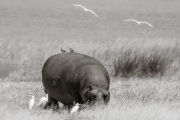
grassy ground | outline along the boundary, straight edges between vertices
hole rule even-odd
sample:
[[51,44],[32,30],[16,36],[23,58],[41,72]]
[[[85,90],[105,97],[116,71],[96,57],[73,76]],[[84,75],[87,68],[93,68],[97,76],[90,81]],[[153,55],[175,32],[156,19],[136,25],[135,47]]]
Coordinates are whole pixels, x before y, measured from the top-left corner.
[[[180,53],[179,55],[180,45],[179,40],[180,36],[179,31],[180,26],[179,1],[175,0],[159,0],[155,1],[141,0],[114,0],[110,3],[108,0],[98,1],[93,0],[89,1],[80,0],[72,1],[68,0],[64,1],[58,0],[51,1],[45,0],[42,2],[33,0],[29,1],[19,0],[15,2],[8,0],[4,1],[0,1],[0,63],[18,64],[18,69],[11,73],[5,78],[0,78],[0,119],[8,120],[12,119],[17,120],[27,119],[31,120],[48,119],[62,119],[66,120],[85,119],[110,119],[114,120],[121,119],[128,119],[149,120],[153,119],[174,120],[180,119],[180,102],[180,93],[179,95],[180,85],[179,81],[180,75]],[[110,85],[111,99],[109,105],[105,106],[98,105],[90,107],[86,106],[78,113],[74,115],[69,115],[66,110],[61,107],[59,111],[55,113],[50,110],[46,110],[36,107],[31,111],[28,110],[28,103],[33,93],[37,103],[39,98],[45,95],[41,81],[41,72],[42,66],[47,58],[54,54],[61,53],[60,49],[62,48],[68,51],[71,46],[76,52],[85,54],[96,58],[102,62],[110,74],[111,78],[111,87]],[[75,3],[82,4],[96,12],[101,17],[97,18],[90,14],[86,13],[79,8],[72,7]],[[144,25],[138,26],[134,23],[125,22],[122,20],[133,18],[142,21],[147,21],[153,24],[154,28]]]
[[179,111],[180,102],[179,104],[180,96],[179,92],[180,88],[180,85],[178,81],[164,79],[158,80],[160,79],[148,79],[148,80],[136,78],[132,78],[128,80],[118,79],[111,78],[112,81],[110,90],[111,94],[111,99],[109,105],[105,106],[98,105],[93,107],[86,106],[78,113],[74,115],[69,115],[66,109],[62,109],[62,104],[60,104],[61,108],[60,108],[59,112],[54,113],[50,110],[46,111],[41,108],[35,107],[32,112],[28,110],[28,103],[30,98],[32,94],[35,94],[35,104],[37,105],[39,98],[44,95],[42,86],[42,82],[18,82],[20,83],[12,82],[0,82],[1,91],[0,92],[2,97],[1,102],[1,115],[0,113],[1,118],[18,120],[21,119],[27,119],[31,120],[42,119],[74,119],[114,119],[112,120],[121,119],[136,119],[141,120],[146,119],[150,120],[151,119],[166,119],[164,120],[175,119],[173,120],[179,119],[179,115],[180,109]]

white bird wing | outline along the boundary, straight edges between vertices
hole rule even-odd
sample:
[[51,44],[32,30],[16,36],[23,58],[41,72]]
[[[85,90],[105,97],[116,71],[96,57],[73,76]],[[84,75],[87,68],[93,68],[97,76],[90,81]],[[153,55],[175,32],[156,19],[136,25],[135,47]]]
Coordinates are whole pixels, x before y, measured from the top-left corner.
[[138,23],[139,21],[132,19],[128,19],[123,21],[133,21]]
[[76,6],[81,7],[85,10],[86,10],[88,9],[81,5],[73,5]]
[[92,13],[96,16],[99,17],[95,12],[91,10],[86,10]]
[[152,27],[153,27],[153,25],[147,22],[140,22],[146,24]]
[[132,19],[125,19],[127,20],[123,20],[126,21],[132,21]]
[[92,13],[96,16],[99,17],[94,11],[88,9],[81,5],[73,5],[76,6],[81,7],[86,11],[88,11]]

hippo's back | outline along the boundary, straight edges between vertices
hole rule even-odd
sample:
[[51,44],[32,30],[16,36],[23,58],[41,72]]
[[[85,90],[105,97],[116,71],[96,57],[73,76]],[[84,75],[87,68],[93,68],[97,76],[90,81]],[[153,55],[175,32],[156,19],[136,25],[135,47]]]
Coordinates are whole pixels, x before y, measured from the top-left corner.
[[45,63],[42,70],[42,75],[45,76],[52,74],[50,75],[56,75],[56,73],[59,74],[63,69],[68,68],[69,68],[70,72],[74,70],[80,69],[82,66],[87,65],[98,65],[103,66],[98,60],[92,57],[85,55],[82,54],[69,52],[70,53],[67,53],[57,54],[50,57]]

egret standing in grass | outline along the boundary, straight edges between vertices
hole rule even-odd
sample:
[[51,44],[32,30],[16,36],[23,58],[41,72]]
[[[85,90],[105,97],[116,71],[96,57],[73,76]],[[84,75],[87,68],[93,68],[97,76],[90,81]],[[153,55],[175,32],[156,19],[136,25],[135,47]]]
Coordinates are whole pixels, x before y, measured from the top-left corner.
[[35,102],[34,96],[33,95],[29,103],[29,110],[33,110],[32,109],[34,105],[34,101]]
[[137,23],[138,25],[142,24],[146,24],[152,27],[154,26],[147,22],[140,22],[136,20],[132,19],[128,19],[123,21],[133,21]]
[[88,9],[81,5],[75,5],[73,6],[82,7],[85,11],[86,13],[87,11],[92,13],[93,14],[97,17],[100,17],[93,11]]
[[47,96],[40,98],[38,105],[39,106],[45,106],[48,100],[48,94],[45,95]]
[[72,107],[69,111],[69,113],[73,114],[73,113],[77,112],[81,104],[77,103],[76,102],[75,106]]

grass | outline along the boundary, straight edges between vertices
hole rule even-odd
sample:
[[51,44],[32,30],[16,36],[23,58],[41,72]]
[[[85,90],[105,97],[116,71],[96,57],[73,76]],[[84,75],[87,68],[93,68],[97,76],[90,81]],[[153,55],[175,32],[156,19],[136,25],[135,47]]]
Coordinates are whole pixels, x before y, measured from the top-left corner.
[[28,103],[30,98],[32,94],[35,94],[35,100],[36,106],[39,98],[45,94],[43,91],[42,84],[41,82],[18,82],[20,83],[12,82],[0,82],[1,91],[0,92],[3,99],[2,99],[1,103],[6,103],[1,105],[1,111],[5,111],[7,112],[2,112],[0,116],[4,116],[5,119],[23,119],[27,117],[28,120],[35,119],[48,119],[52,117],[54,119],[87,119],[140,119],[138,120],[145,119],[179,119],[179,109],[180,103],[179,105],[180,96],[178,92],[180,88],[180,85],[178,81],[169,81],[165,79],[161,80],[157,79],[148,79],[148,80],[136,78],[132,78],[127,81],[111,78],[112,81],[110,90],[111,94],[111,98],[110,102],[107,106],[103,106],[99,105],[90,107],[91,106],[86,106],[78,113],[74,115],[69,115],[65,109],[62,109],[62,104],[60,104],[61,107],[59,111],[54,113],[52,110],[44,110],[35,106],[32,112],[28,110]]
[[[118,119],[131,120],[136,119],[140,120],[147,119],[159,119],[157,120],[163,119],[165,120],[174,119],[174,120],[179,118],[179,110],[176,108],[170,108],[164,104],[160,103],[160,104],[147,105],[143,105],[139,103],[131,103],[131,105],[125,106],[130,103],[127,102],[123,104],[119,104],[122,106],[114,107],[107,106],[106,109],[103,109],[99,107],[95,108],[97,109],[86,110],[79,113],[80,114],[70,115],[66,112],[68,111],[61,111],[61,113],[54,113],[51,111],[46,111],[42,110],[40,111],[36,110],[32,112],[18,108],[18,112],[14,112],[13,110],[8,111],[4,116],[6,116],[6,119],[11,119],[15,120],[19,119],[36,120],[42,119],[46,120],[51,119],[57,120],[59,119],[68,120],[66,119],[73,120],[79,119],[83,120],[86,119],[91,120],[91,119],[95,120],[102,119]],[[17,108],[15,108],[16,110],[17,110]]]
[[[150,120],[154,119],[161,120],[176,120],[180,118],[179,114],[180,112],[179,106],[180,94],[179,95],[180,86],[179,82],[180,74],[180,56],[179,51],[180,47],[179,38],[179,22],[180,18],[179,13],[179,2],[175,0],[170,1],[166,0],[151,1],[145,0],[126,1],[124,0],[114,0],[111,4],[108,0],[100,1],[85,1],[81,0],[78,2],[93,10],[101,17],[97,18],[78,9],[74,9],[72,1],[63,1],[55,0],[50,4],[48,0],[44,0],[43,3],[35,1],[23,1],[19,0],[12,2],[6,1],[1,1],[0,8],[0,63],[6,62],[11,66],[17,64],[18,68],[12,72],[5,78],[0,78],[0,93],[1,97],[0,102],[0,119],[8,120],[11,119],[18,120],[27,119],[31,120],[48,119],[61,119],[65,120],[88,119],[110,119],[114,120],[121,119],[127,120],[132,119],[144,120],[145,119]],[[83,109],[75,115],[68,114],[66,110],[62,108],[62,103],[59,111],[54,113],[52,110],[43,110],[42,108],[36,107],[31,111],[28,110],[28,102],[34,93],[37,104],[39,98],[45,95],[41,81],[41,73],[42,67],[47,58],[54,54],[61,53],[61,47],[67,51],[71,47],[76,52],[95,57],[106,67],[110,75],[111,79],[110,91],[111,95],[110,103],[106,106],[99,105],[93,106],[88,106],[84,105]],[[123,19],[133,18],[142,21],[148,21],[156,27],[152,28],[144,25],[138,26],[133,23],[124,22]]]
[[[114,64],[113,62],[115,76],[117,76],[119,75],[123,77],[137,76],[140,77],[148,77],[157,76],[155,75],[161,76],[165,74],[168,69],[170,69],[170,65],[174,62],[173,58],[178,59],[177,53],[173,53],[173,51],[178,51],[176,47],[174,46],[169,48],[160,48],[160,46],[148,46],[148,47],[143,49],[142,47],[137,48],[133,49],[129,48],[122,53],[117,55],[117,56],[114,60]],[[147,44],[146,41],[145,44]],[[155,44],[157,44],[156,42]],[[168,54],[169,53],[171,54]]]
[[[62,48],[68,50],[71,46],[76,52],[89,55],[94,57],[101,61],[105,66],[109,72],[111,76],[132,77],[130,76],[145,77],[162,76],[166,75],[171,76],[179,76],[178,71],[180,70],[177,66],[179,62],[180,58],[179,49],[179,43],[177,40],[171,41],[168,39],[159,39],[157,40],[152,38],[150,43],[149,40],[137,39],[131,39],[130,43],[128,39],[120,38],[113,43],[109,42],[95,42],[97,43],[89,42],[84,42],[80,40],[76,40],[72,41],[68,44],[63,40],[59,46],[59,40],[55,40],[52,42],[48,40],[43,40],[43,44],[35,40],[29,41],[25,39],[23,40],[9,42],[7,46],[5,42],[2,42],[2,61],[7,61],[16,63],[20,65],[21,69],[18,71],[10,74],[7,80],[10,81],[41,81],[41,72],[42,66],[48,57],[54,54],[61,53],[60,49]],[[53,46],[51,48],[48,46]],[[11,49],[4,49],[9,48]]]

